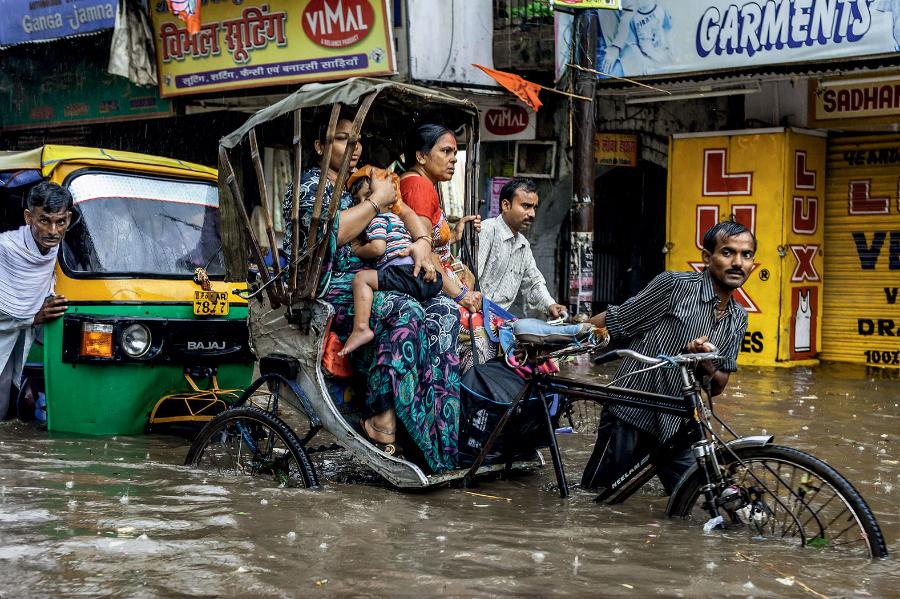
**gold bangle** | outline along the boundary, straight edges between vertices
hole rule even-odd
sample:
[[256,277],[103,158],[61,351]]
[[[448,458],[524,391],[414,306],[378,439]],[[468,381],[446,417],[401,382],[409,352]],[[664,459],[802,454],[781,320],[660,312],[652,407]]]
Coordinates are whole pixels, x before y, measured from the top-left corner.
[[375,214],[378,216],[381,212],[377,204],[369,198],[364,198],[364,201],[369,202],[375,210]]
[[429,241],[429,244],[433,246],[433,237],[429,235],[422,235],[417,237],[414,239],[414,243],[422,239]]

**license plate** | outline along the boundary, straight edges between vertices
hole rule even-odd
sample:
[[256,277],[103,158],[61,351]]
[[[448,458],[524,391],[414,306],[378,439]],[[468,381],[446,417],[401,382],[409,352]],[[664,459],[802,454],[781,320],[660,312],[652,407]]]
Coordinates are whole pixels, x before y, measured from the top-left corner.
[[195,315],[205,316],[220,315],[227,315],[229,310],[229,305],[227,292],[203,291],[194,291],[194,300],[193,311]]

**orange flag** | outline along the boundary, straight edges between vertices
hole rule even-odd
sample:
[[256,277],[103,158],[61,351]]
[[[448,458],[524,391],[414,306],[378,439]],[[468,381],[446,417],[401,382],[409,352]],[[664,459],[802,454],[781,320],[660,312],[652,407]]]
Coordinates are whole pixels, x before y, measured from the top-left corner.
[[171,12],[185,23],[189,34],[194,35],[199,33],[201,25],[200,18],[200,0],[167,0],[168,7]]
[[477,64],[473,64],[494,79],[500,85],[515,95],[535,111],[537,111],[542,104],[538,97],[539,91],[543,88],[540,85],[529,82],[517,75],[510,73],[488,68]]

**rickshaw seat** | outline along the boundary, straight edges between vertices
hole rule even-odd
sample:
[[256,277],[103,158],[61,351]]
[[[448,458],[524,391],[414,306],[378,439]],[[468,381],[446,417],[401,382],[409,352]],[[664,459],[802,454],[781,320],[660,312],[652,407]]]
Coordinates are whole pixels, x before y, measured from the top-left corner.
[[516,343],[544,346],[565,346],[590,342],[594,331],[593,325],[587,323],[567,325],[559,325],[551,324],[539,319],[526,318],[516,320],[509,325],[512,331]]

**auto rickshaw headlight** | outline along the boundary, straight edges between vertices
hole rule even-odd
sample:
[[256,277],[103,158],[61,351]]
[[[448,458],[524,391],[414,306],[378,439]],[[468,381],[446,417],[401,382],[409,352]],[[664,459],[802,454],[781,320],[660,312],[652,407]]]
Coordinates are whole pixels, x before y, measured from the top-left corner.
[[145,355],[149,350],[151,346],[151,334],[148,328],[144,325],[135,323],[128,326],[123,330],[121,338],[121,348],[130,358],[139,358]]
[[81,339],[80,352],[81,356],[104,358],[112,358],[113,334],[113,325],[88,322],[83,322],[81,330]]

